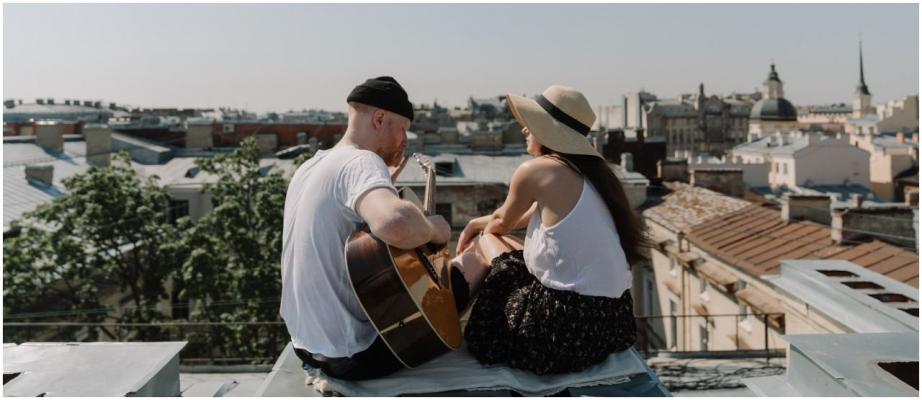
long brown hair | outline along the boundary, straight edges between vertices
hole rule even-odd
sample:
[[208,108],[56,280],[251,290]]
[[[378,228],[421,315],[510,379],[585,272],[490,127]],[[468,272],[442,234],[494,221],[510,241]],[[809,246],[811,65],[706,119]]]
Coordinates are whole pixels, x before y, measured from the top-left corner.
[[596,156],[561,153],[542,146],[541,150],[542,154],[553,156],[569,162],[568,166],[575,167],[577,173],[585,177],[600,195],[607,207],[613,220],[628,262],[632,264],[645,258],[643,254],[643,248],[649,246],[644,227],[635,211],[631,207],[621,183],[604,159]]

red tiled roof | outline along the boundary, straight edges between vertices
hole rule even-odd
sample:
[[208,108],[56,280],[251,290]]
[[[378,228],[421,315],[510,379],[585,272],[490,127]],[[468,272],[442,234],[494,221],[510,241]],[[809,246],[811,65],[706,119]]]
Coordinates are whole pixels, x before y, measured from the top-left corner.
[[779,211],[754,205],[709,220],[691,227],[687,238],[691,242],[728,263],[734,265],[755,276],[779,273],[780,259],[830,259],[847,260],[917,288],[919,272],[918,254],[902,248],[878,241],[856,245],[837,245],[832,241],[830,228],[811,222],[783,222]]

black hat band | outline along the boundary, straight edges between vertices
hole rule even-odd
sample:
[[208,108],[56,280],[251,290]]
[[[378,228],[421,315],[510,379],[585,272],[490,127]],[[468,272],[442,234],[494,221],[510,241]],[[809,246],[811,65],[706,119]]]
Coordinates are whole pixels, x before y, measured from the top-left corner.
[[557,121],[571,128],[586,137],[592,128],[584,124],[558,108],[542,95],[538,95],[536,102]]

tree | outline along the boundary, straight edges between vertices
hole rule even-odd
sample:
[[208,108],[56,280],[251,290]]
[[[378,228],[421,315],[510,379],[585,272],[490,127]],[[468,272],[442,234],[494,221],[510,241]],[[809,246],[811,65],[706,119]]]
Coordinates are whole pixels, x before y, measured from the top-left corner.
[[[148,321],[166,318],[155,309],[158,302],[168,299],[164,284],[176,266],[175,244],[170,242],[176,237],[176,230],[169,222],[169,195],[156,185],[154,178],[141,179],[132,168],[127,153],[114,155],[110,167],[92,169],[64,180],[65,194],[51,202],[39,206],[16,223],[22,230],[19,236],[4,241],[4,298],[6,315],[32,311],[40,307],[56,316],[71,316],[78,320],[90,322],[111,318],[121,321]],[[128,301],[125,307],[102,307],[113,293],[109,288],[117,288],[115,295],[126,294]],[[137,338],[142,340],[150,336],[141,331]],[[107,334],[115,338],[115,333],[103,330]]]
[[[205,186],[211,192],[214,209],[195,223],[185,220],[180,223],[185,233],[181,244],[183,264],[177,279],[178,299],[196,304],[190,311],[189,320],[220,321],[279,321],[278,304],[281,290],[280,263],[283,212],[287,181],[277,168],[260,167],[260,152],[255,140],[251,137],[241,142],[241,146],[231,154],[197,161],[202,171],[217,176],[217,181]],[[231,326],[212,327],[207,334],[209,340],[206,348],[196,349],[211,356],[224,357],[276,357],[287,342],[285,331],[278,326]]]

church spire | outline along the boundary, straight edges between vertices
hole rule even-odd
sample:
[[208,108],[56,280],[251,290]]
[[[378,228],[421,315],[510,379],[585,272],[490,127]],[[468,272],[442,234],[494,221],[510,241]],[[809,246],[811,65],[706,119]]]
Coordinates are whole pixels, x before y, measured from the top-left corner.
[[856,89],[856,93],[862,95],[871,95],[865,81],[863,67],[863,59],[862,42],[859,38],[859,83]]

